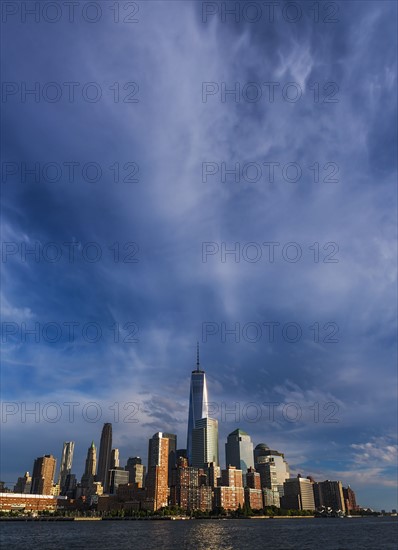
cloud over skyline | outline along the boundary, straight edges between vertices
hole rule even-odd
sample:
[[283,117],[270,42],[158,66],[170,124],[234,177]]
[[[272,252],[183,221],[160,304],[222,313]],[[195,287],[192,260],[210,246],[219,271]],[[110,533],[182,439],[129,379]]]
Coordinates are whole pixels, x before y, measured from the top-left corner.
[[[313,22],[304,2],[302,19],[294,23],[285,20],[279,10],[273,23],[264,16],[258,21],[222,19],[221,12],[203,19],[203,2],[148,2],[139,3],[138,23],[113,23],[113,12],[104,9],[101,19],[92,25],[77,15],[73,24],[64,17],[55,24],[22,22],[20,16],[9,16],[2,37],[9,46],[3,54],[3,81],[16,83],[18,91],[3,101],[3,127],[8,139],[2,141],[3,255],[2,320],[11,332],[3,336],[2,401],[19,403],[18,412],[3,422],[2,477],[9,481],[31,469],[35,457],[50,452],[60,456],[63,440],[76,440],[75,473],[80,477],[86,450],[93,438],[98,443],[102,421],[114,422],[114,445],[120,447],[122,460],[134,455],[146,456],[148,439],[156,430],[176,432],[180,448],[185,446],[190,371],[194,368],[196,340],[201,341],[201,362],[208,376],[209,398],[218,410],[221,456],[227,434],[239,425],[256,443],[263,442],[283,452],[294,471],[307,475],[333,476],[353,485],[362,505],[396,508],[394,488],[396,452],[396,83],[395,4],[391,2],[340,2],[337,23]],[[59,403],[63,416],[58,422],[21,420],[21,403]],[[103,416],[96,422],[86,421],[82,406],[98,402]],[[137,422],[123,422],[125,403],[138,403]],[[58,83],[63,95],[56,103],[48,100],[57,88],[43,90],[46,83]],[[39,102],[31,94],[21,101],[24,82],[29,90],[39,82]],[[286,407],[290,402],[300,405],[301,417],[293,422]],[[69,422],[64,402],[79,402],[73,422]],[[40,171],[39,181],[30,173],[23,182],[24,165]],[[255,403],[262,416],[253,422],[248,404]],[[271,420],[263,403],[279,403]],[[66,82],[76,82],[74,100],[70,102]],[[120,403],[121,420],[115,423],[114,403]],[[39,342],[25,332],[39,326]],[[222,404],[240,414],[223,416]],[[100,100],[87,101],[99,88]]]

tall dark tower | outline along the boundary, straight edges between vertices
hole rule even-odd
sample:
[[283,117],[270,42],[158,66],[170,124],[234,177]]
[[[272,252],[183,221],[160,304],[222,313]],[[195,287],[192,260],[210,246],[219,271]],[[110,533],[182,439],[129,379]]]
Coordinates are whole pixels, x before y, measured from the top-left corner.
[[96,448],[94,443],[93,441],[91,445],[88,449],[86,461],[85,466],[85,471],[84,473],[85,475],[94,477],[96,474],[96,465],[97,461],[96,454]]
[[192,371],[191,379],[189,409],[187,438],[187,453],[189,464],[192,464],[192,451],[193,431],[196,427],[196,423],[201,419],[208,417],[208,400],[206,378],[205,372],[200,369],[199,354],[199,342],[197,345],[197,351],[196,370]]
[[169,440],[169,446],[168,469],[168,478],[169,486],[171,485],[172,475],[172,471],[177,465],[176,451],[177,449],[177,435],[169,433],[163,433],[163,437],[168,438]]
[[109,486],[108,472],[110,468],[111,464],[112,438],[112,423],[105,423],[103,427],[101,436],[99,452],[98,465],[98,469],[97,480],[102,483],[104,489],[104,493],[108,493]]
[[86,461],[85,464],[85,470],[81,480],[82,487],[85,489],[90,489],[93,484],[95,478],[97,461],[96,448],[94,442],[92,442],[91,446],[88,448]]

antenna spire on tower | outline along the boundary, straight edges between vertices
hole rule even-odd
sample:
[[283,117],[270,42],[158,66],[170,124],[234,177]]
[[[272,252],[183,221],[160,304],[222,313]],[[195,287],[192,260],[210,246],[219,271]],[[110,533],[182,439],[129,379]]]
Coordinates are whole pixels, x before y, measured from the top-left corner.
[[200,364],[199,359],[199,342],[197,342],[197,360],[196,364],[198,373],[200,369],[199,368]]

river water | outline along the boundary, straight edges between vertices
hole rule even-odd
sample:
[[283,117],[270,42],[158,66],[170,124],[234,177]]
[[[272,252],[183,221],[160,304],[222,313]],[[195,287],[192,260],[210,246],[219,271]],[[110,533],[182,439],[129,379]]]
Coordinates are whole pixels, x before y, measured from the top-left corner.
[[363,518],[287,519],[218,520],[152,521],[95,521],[63,522],[1,522],[1,548],[6,550],[48,549],[121,550],[125,549],[144,550],[154,549],[171,550],[243,550],[264,549],[287,550],[292,549],[307,550],[350,550],[355,549],[386,550],[398,548],[398,518],[381,517]]

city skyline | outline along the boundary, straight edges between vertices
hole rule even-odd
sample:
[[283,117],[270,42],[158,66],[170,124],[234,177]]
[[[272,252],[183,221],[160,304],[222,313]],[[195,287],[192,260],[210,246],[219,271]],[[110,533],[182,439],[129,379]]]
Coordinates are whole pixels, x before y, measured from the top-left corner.
[[[254,510],[272,505],[286,509],[306,510],[325,509],[347,513],[356,510],[355,492],[349,487],[343,487],[341,481],[315,481],[311,475],[304,478],[300,475],[289,479],[289,469],[287,465],[283,472],[273,461],[279,457],[285,463],[283,453],[271,450],[264,444],[258,444],[251,452],[256,467],[249,466],[246,471],[246,462],[243,470],[232,465],[227,461],[225,467],[219,470],[219,484],[213,488],[214,493],[213,498],[210,490],[212,478],[207,481],[210,485],[202,489],[206,497],[189,497],[187,492],[188,501],[177,488],[175,475],[179,476],[179,468],[183,468],[180,483],[187,483],[186,489],[191,486],[186,476],[194,476],[206,471],[209,464],[203,464],[196,468],[188,468],[188,462],[186,458],[174,464],[171,480],[168,474],[168,467],[175,454],[174,446],[170,452],[169,441],[176,441],[175,435],[157,432],[149,440],[148,463],[148,475],[144,483],[148,497],[154,501],[154,510],[169,506],[168,499],[178,498],[178,502],[185,502],[187,506],[193,505],[208,510],[226,507],[226,511],[237,509],[238,505],[243,507],[245,503]],[[49,454],[35,459],[32,478],[28,478],[28,473],[18,479],[18,484],[30,479],[33,494],[51,494],[55,477],[56,459]],[[115,495],[119,485],[128,483],[130,475],[128,465],[142,466],[140,457],[129,458],[125,468],[119,468],[119,464],[111,463],[109,472],[108,493]],[[96,475],[96,448],[93,441],[88,449],[85,470],[79,485],[84,492],[87,488],[92,493],[94,485],[99,485]],[[269,465],[271,460],[275,474],[263,477],[264,470],[260,467]],[[65,449],[73,446],[73,442],[64,443],[61,463],[64,463]],[[242,435],[250,437],[237,428],[230,436]],[[112,449],[112,457],[118,457],[119,453],[118,449]],[[101,437],[109,430],[109,426],[104,424]],[[226,446],[233,441],[229,436]],[[18,492],[29,493],[29,491],[21,490]],[[272,491],[263,487],[273,487]],[[138,486],[142,487],[143,479]],[[98,495],[104,494],[101,489]],[[218,466],[213,461],[212,466]],[[36,479],[42,475],[42,480]],[[12,499],[13,493],[8,493]],[[347,505],[354,508],[347,509]],[[125,485],[127,492],[129,488]]]
[[[92,545],[152,547],[187,547],[199,550],[252,547],[265,539],[271,548],[323,546],[377,547],[380,540],[393,547],[398,507],[398,220],[397,0],[74,0],[1,0],[1,45],[1,222],[0,515],[11,546],[66,546],[78,530],[92,535]],[[318,518],[363,517],[338,521]]]
[[[85,450],[96,435],[96,425],[111,421],[119,434],[116,444],[124,457],[133,438],[139,454],[147,455],[145,435],[156,432],[160,421],[183,442],[190,379],[185,376],[199,339],[212,395],[221,441],[238,425],[256,441],[284,449],[293,467],[351,480],[373,506],[394,505],[397,455],[396,168],[396,58],[395,37],[396,7],[394,2],[341,3],[338,23],[315,22],[307,11],[296,24],[284,20],[280,5],[274,22],[222,19],[219,13],[202,20],[202,2],[143,2],[136,24],[115,24],[107,8],[99,24],[70,24],[66,16],[57,23],[24,24],[17,14],[8,16],[4,37],[11,42],[15,62],[4,62],[4,80],[19,87],[2,105],[4,132],[13,138],[4,143],[2,301],[2,399],[17,411],[2,422],[2,463],[4,476],[15,480],[26,468],[21,457],[26,444],[37,457],[42,451],[61,453],[52,445],[60,430],[68,441],[77,432],[76,445],[82,470]],[[267,407],[257,423],[247,419],[258,414],[251,404],[277,403],[274,420],[267,420]],[[222,403],[230,409],[240,403],[240,422],[222,416]],[[103,92],[97,102],[89,102],[82,88],[91,81],[88,94]],[[52,103],[45,95],[57,93],[50,83],[59,83],[62,98]],[[20,413],[40,405],[38,420]],[[21,96],[21,89],[33,90],[37,81],[40,94]],[[74,420],[69,422],[69,408],[63,403],[76,403]],[[128,415],[141,426],[123,422]],[[7,457],[7,448],[15,449],[15,457]],[[55,48],[43,48],[43,39]]]
[[[265,443],[259,443],[254,446],[249,435],[239,427],[227,436],[225,443],[225,458],[221,468],[236,467],[243,474],[243,486],[246,486],[246,473],[255,467],[260,477],[262,485],[270,483],[279,491],[278,501],[282,497],[284,480],[290,477],[290,481],[297,479],[291,473],[283,452],[272,450]],[[50,455],[44,455],[35,459],[33,470],[43,469],[52,471],[55,484],[57,467],[59,471],[58,477],[61,481],[61,471],[64,471],[64,475],[73,473],[77,482],[81,479],[83,488],[88,488],[95,482],[101,482],[105,494],[115,482],[114,466],[120,467],[119,448],[112,448],[113,423],[104,423],[102,427],[99,449],[102,454],[102,466],[100,471],[99,454],[97,458],[97,449],[93,440],[88,449],[82,477],[74,471],[72,463],[75,445],[74,441],[64,442],[61,458],[61,463],[58,467],[57,459]],[[149,440],[149,448],[147,458],[147,479],[148,487],[152,486],[153,498],[158,486],[158,467],[165,468],[166,474],[163,478],[170,483],[172,477],[170,469],[176,466],[176,449],[178,445],[177,435],[164,432],[156,432]],[[217,430],[210,436],[211,450],[207,456],[203,443],[196,441],[196,451],[192,459],[192,466],[203,468],[210,462],[219,463],[218,449],[219,445],[218,432],[218,421],[206,417],[198,420],[195,425],[194,432],[207,434],[207,426],[215,424]],[[122,462],[127,464],[131,461],[141,464],[142,459],[131,453],[128,460],[122,457]],[[159,502],[167,502],[167,484],[164,490],[160,490]],[[199,370],[199,346],[197,343],[197,358],[196,369],[192,374],[199,372],[205,376],[205,370]],[[191,426],[191,407],[189,407],[187,422],[187,434]],[[38,482],[32,474],[32,492]],[[188,402],[192,402],[192,376]],[[208,458],[202,460],[197,459],[201,452]],[[308,477],[313,479],[313,472],[307,472]],[[168,460],[165,466],[163,460],[166,455]],[[124,477],[120,479],[120,483],[125,483]],[[307,479],[303,477],[303,482],[307,483]],[[208,392],[205,381],[206,396]],[[318,504],[323,501],[318,499]]]

